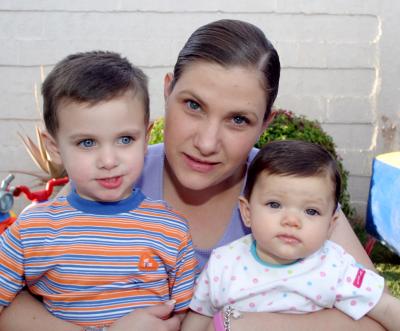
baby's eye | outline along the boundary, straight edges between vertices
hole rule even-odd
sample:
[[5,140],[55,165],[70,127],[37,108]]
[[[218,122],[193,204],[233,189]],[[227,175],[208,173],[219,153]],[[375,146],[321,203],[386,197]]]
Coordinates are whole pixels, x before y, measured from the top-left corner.
[[277,202],[271,201],[273,202],[267,202],[269,203],[265,204],[271,208],[276,209],[280,208],[281,204]]
[[248,118],[244,116],[240,115],[237,115],[233,117],[232,120],[235,125],[241,125],[248,124],[249,122]]
[[314,216],[320,215],[320,214],[317,210],[310,208],[309,209],[305,209],[307,210],[305,211],[307,215]]
[[186,103],[187,106],[190,110],[197,111],[201,108],[200,105],[196,102],[192,100],[187,100]]
[[96,144],[94,140],[92,139],[85,139],[81,141],[77,144],[81,147],[86,148],[90,148],[95,146]]
[[119,145],[120,144],[127,145],[133,142],[133,138],[129,136],[122,136],[124,137],[120,137],[118,140]]

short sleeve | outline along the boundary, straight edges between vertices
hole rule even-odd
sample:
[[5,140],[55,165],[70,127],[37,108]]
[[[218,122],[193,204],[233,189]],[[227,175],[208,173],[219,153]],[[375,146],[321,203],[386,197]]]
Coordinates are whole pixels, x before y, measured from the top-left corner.
[[211,274],[213,269],[212,266],[215,262],[216,263],[214,254],[212,254],[208,262],[201,273],[196,282],[194,294],[192,300],[190,304],[190,308],[194,311],[200,314],[212,317],[217,311],[216,307],[212,303],[212,298],[211,280],[215,277]]
[[336,299],[334,305],[338,309],[352,317],[353,319],[358,320],[369,312],[377,303],[380,299],[384,288],[384,278],[372,271],[364,268],[362,265],[356,263],[353,257],[343,251],[343,257],[342,262],[343,272],[342,276],[338,279]]

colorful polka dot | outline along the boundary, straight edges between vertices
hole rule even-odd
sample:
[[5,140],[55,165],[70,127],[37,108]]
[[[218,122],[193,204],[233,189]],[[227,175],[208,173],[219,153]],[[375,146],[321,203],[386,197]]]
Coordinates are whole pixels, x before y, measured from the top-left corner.
[[351,300],[350,304],[353,306],[357,305],[357,301],[355,300]]
[[253,278],[252,282],[255,284],[257,284],[259,282],[258,278]]
[[252,303],[249,303],[249,307],[251,308],[255,308],[255,306],[256,306],[254,302],[250,302]]

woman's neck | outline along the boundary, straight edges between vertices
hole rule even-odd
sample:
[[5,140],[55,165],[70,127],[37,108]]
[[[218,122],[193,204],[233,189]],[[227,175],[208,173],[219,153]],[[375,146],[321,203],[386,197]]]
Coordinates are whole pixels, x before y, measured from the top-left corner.
[[183,213],[188,220],[193,240],[195,247],[205,249],[214,247],[225,232],[231,220],[233,210],[236,206],[239,196],[241,192],[245,175],[245,166],[233,176],[216,185],[203,190],[192,190],[182,186],[174,175],[169,166],[167,161],[165,161],[164,174],[164,199],[174,208]]

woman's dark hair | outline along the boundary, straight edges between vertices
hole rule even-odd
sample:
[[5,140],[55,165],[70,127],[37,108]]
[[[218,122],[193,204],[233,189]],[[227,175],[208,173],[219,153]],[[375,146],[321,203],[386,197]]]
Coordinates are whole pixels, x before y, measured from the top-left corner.
[[260,29],[254,25],[243,21],[224,19],[207,24],[197,29],[190,37],[179,54],[174,69],[174,77],[171,86],[172,90],[184,71],[189,65],[199,61],[208,62],[213,62],[227,68],[234,66],[240,66],[252,68],[259,70],[262,74],[266,97],[267,104],[264,117],[264,121],[268,118],[277,95],[279,86],[280,70],[280,63],[278,54],[273,46]]
[[244,190],[244,195],[246,199],[250,199],[253,188],[258,177],[263,172],[274,175],[305,177],[328,174],[334,186],[334,192],[335,206],[338,205],[341,189],[341,178],[339,168],[335,159],[321,146],[317,144],[304,141],[292,140],[282,140],[280,141],[273,141],[266,144],[258,153],[251,163],[249,167],[246,184]]

